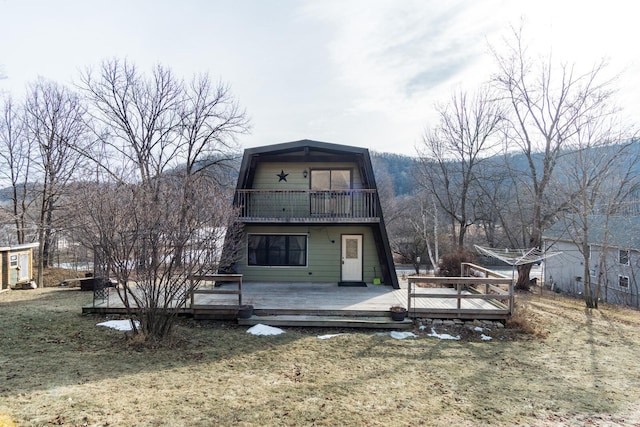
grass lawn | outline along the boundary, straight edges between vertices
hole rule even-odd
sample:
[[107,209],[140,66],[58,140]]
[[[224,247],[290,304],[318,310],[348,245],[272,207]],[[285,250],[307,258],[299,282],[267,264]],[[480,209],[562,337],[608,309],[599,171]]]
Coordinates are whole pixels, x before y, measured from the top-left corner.
[[[640,425],[640,312],[609,306],[588,313],[581,302],[553,294],[518,296],[518,322],[504,329],[489,331],[492,341],[482,341],[473,333],[456,342],[427,337],[427,331],[416,331],[418,338],[398,340],[376,331],[285,328],[286,333],[278,336],[254,336],[246,333],[247,328],[228,323],[181,320],[174,345],[155,349],[140,348],[124,338],[124,332],[94,326],[105,317],[81,316],[81,306],[90,302],[93,295],[73,288],[47,288],[28,291],[13,291],[0,294],[0,425],[132,426],[297,425],[394,425]],[[324,341],[316,336],[337,332],[347,333]],[[526,333],[513,327],[518,324],[533,332]]]

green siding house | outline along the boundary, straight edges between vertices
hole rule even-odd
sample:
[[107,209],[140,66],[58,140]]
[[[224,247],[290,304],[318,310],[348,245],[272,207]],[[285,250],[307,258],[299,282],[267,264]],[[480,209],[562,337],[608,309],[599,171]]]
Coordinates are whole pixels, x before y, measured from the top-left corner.
[[245,281],[282,282],[331,282],[343,285],[383,284],[399,288],[382,213],[369,153],[367,149],[308,140],[302,140],[245,150],[240,170],[234,201],[243,225],[239,254],[233,270],[243,275]]

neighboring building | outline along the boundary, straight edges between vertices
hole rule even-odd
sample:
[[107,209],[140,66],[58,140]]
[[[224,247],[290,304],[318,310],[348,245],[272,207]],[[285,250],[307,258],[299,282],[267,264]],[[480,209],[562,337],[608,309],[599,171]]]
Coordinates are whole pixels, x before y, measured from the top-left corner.
[[248,281],[281,282],[328,282],[352,285],[382,282],[395,288],[399,287],[386,230],[369,153],[367,149],[308,140],[297,141],[245,150],[233,203],[239,210],[239,219],[244,225],[238,259],[232,269]]
[[39,246],[37,242],[28,244],[0,247],[0,264],[1,268],[0,291],[9,289],[12,287],[19,287],[27,284],[32,281],[33,277],[32,271],[33,263],[33,249]]
[[[589,233],[588,240],[589,273],[594,293],[599,279],[601,284],[600,295],[601,301],[638,307],[638,284],[640,280],[640,217],[616,217],[590,216],[588,224]],[[544,260],[545,281],[555,289],[574,294],[582,294],[584,285],[584,257],[562,220],[553,225],[545,234],[543,238],[546,252],[550,254],[561,253]]]

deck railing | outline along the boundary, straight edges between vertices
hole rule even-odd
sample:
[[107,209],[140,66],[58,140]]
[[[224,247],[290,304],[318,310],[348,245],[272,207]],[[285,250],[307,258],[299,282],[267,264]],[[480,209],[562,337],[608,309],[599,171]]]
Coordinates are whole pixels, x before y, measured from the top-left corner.
[[355,189],[353,190],[336,190],[326,191],[304,190],[237,190],[236,195],[236,206],[240,209],[239,218],[245,222],[270,221],[285,221],[289,222],[314,220],[321,221],[347,222],[351,221],[366,222],[379,222],[379,216],[376,190],[368,189]]
[[[514,303],[513,279],[490,271],[483,267],[465,262],[462,266],[462,273],[468,275],[464,277],[443,277],[409,276],[408,281],[407,304],[409,315],[416,317],[420,315],[421,308],[417,306],[415,299],[421,298],[446,299],[456,299],[456,308],[427,309],[431,315],[441,314],[450,317],[465,318],[463,317],[476,318],[481,315],[490,318],[507,318],[512,315]],[[495,306],[495,310],[474,307],[473,300],[488,302]],[[450,287],[456,290],[455,294],[435,292],[434,288]]]
[[[231,295],[237,295],[238,308],[242,305],[242,274],[210,274],[208,275],[194,275],[189,277],[191,282],[190,291],[190,306],[192,310],[195,306],[195,294],[202,294]],[[237,285],[237,289],[223,289],[216,287],[206,288],[205,283],[216,284],[216,282],[235,282]],[[193,284],[198,281],[202,286],[197,287]]]

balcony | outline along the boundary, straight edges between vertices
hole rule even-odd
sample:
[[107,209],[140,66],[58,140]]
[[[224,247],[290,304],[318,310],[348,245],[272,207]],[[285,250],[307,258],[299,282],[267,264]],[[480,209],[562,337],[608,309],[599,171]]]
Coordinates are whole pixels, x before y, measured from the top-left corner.
[[333,190],[327,191],[305,190],[236,190],[236,205],[239,209],[239,219],[246,223],[269,222],[298,223],[320,222],[347,223],[380,222],[376,189],[360,189],[358,190]]

